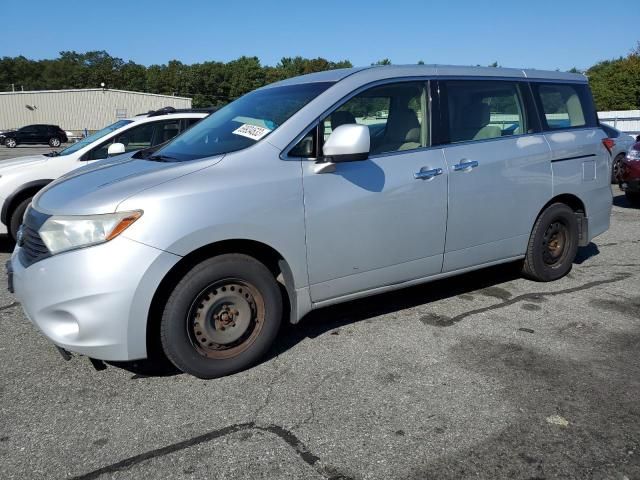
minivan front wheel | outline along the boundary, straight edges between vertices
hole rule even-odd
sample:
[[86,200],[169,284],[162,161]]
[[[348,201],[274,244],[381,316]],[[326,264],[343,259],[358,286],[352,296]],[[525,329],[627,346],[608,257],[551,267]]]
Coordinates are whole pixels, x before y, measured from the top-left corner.
[[9,138],[5,140],[5,146],[9,148],[14,148],[17,146],[17,142],[16,140],[12,138]]
[[574,210],[562,203],[554,203],[544,210],[535,223],[530,237],[522,271],[525,276],[537,281],[552,281],[562,277],[570,271],[578,249],[578,224]]
[[240,254],[225,254],[206,260],[195,266],[182,278],[169,297],[161,321],[161,340],[164,352],[174,365],[182,371],[204,379],[216,378],[242,370],[256,363],[270,348],[279,330],[282,314],[282,299],[280,290],[272,273],[261,263],[249,256]]

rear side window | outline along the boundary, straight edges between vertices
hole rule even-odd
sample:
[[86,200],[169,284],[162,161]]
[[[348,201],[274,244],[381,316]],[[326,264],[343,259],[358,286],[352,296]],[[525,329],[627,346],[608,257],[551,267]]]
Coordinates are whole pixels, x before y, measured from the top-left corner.
[[519,84],[515,82],[501,81],[447,81],[446,86],[446,108],[448,116],[449,138],[452,143],[490,139],[522,134],[528,131],[523,100]]
[[533,89],[538,101],[543,117],[543,126],[548,130],[587,127],[597,126],[597,122],[590,93],[586,85],[560,84],[533,84]]

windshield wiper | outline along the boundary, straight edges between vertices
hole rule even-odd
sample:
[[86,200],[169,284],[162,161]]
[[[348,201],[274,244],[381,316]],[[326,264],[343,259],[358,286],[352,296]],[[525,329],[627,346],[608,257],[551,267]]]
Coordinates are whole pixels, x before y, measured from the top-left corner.
[[50,157],[60,156],[60,152],[58,151],[52,151],[43,155]]
[[175,157],[174,157],[166,155],[152,155],[146,158],[148,160],[162,162],[168,162],[176,160],[179,160]]

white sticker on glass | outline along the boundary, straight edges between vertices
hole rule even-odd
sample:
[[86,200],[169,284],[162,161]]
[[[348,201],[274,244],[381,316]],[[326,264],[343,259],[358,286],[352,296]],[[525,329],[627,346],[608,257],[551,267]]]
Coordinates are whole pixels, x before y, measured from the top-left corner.
[[238,128],[231,133],[246,137],[256,141],[259,140],[270,132],[272,131],[267,128],[259,126],[247,124],[244,124]]

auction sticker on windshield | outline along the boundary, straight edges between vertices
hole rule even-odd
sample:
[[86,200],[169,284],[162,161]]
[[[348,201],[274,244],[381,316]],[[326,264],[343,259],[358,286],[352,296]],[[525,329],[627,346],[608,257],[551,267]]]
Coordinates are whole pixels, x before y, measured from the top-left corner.
[[243,124],[242,126],[232,132],[234,134],[246,137],[256,141],[259,140],[269,133],[271,130],[267,128],[259,126],[247,124]]

